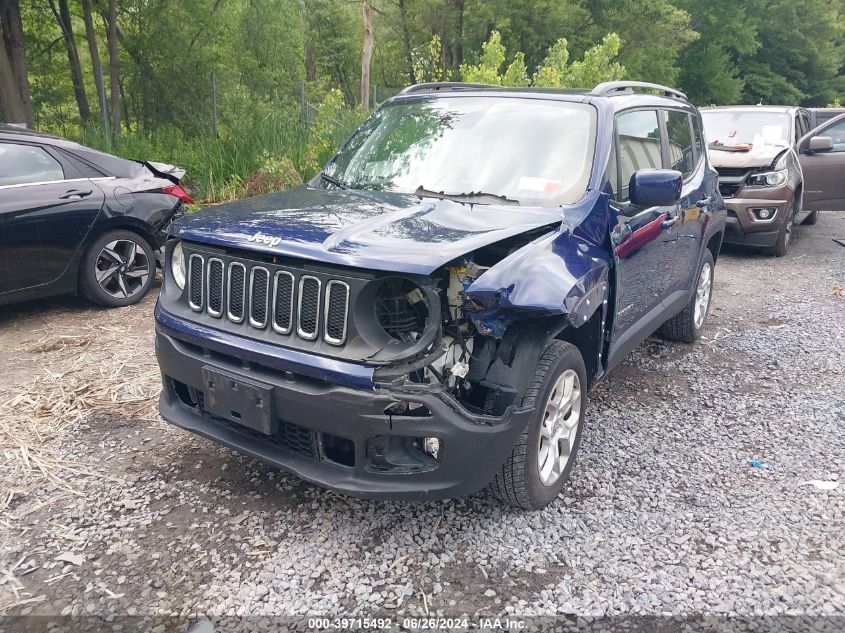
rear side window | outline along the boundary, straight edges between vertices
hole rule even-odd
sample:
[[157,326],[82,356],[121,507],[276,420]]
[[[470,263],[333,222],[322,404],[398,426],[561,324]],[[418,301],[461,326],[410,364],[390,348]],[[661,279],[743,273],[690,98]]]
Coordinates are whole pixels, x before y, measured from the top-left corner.
[[686,112],[667,111],[667,127],[669,162],[669,167],[682,173],[685,179],[693,172],[696,163],[694,153],[690,125],[690,117]]
[[662,168],[660,127],[656,110],[641,110],[621,114],[617,119],[617,145],[619,153],[618,178],[613,190],[619,192],[619,199],[626,202],[629,198],[629,184],[631,176],[637,171],[643,169],[657,169]]
[[10,143],[0,143],[0,186],[54,181],[64,179],[64,174],[61,164],[42,148],[34,146]]

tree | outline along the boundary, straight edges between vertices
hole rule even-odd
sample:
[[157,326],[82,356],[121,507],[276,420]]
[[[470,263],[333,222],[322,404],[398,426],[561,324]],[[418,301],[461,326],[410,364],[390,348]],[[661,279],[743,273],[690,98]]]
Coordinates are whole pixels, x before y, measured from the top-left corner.
[[108,131],[108,110],[106,101],[102,70],[92,13],[91,0],[82,0],[83,15],[86,31],[86,38],[88,43],[98,100],[99,107],[102,120],[103,129]]
[[591,88],[602,82],[621,79],[625,73],[625,69],[617,60],[621,45],[621,38],[615,33],[610,33],[603,38],[602,42],[586,51],[582,60],[568,63],[569,57],[566,38],[559,39],[551,49],[534,78],[534,86],[560,88]]
[[[680,72],[679,56],[687,47],[698,39],[698,33],[691,27],[691,15],[668,0],[585,0],[591,12],[596,36],[602,33],[615,32],[621,34],[622,40],[619,55],[619,62],[626,67],[627,76],[633,79],[675,85]],[[709,2],[697,2],[698,11]],[[734,26],[725,23],[724,28],[730,29]]]
[[4,0],[0,5],[0,29],[2,36],[0,43],[0,112],[8,121],[20,123],[25,122],[29,127],[33,124],[32,107],[29,86],[28,69],[19,0]]
[[759,46],[754,55],[743,61],[739,71],[744,83],[742,98],[747,102],[774,104],[801,104],[811,106],[823,106],[842,93],[845,82],[839,73],[845,59],[843,44],[845,29],[842,3],[828,0],[803,0],[799,3],[782,0],[763,0],[759,8],[761,15],[778,17],[760,21],[757,27]]
[[116,139],[120,134],[120,123],[121,119],[120,98],[119,61],[118,44],[118,27],[116,7],[116,0],[109,0],[108,4],[107,23],[107,38],[109,53],[109,74],[112,126],[112,133]]
[[80,118],[83,124],[87,124],[90,118],[90,108],[85,89],[81,66],[72,28],[71,17],[68,5],[68,0],[58,0],[58,10],[54,0],[49,0],[49,4],[57,23],[60,27],[68,59],[74,94]]
[[704,4],[697,0],[679,0],[679,6],[687,11],[691,18],[691,25],[701,36],[682,53],[679,60],[680,72],[678,79],[680,86],[693,102],[701,105],[718,104],[731,104],[740,102],[744,84],[741,69],[742,60],[754,55],[759,47],[757,32],[761,11],[760,0],[746,0],[740,3],[733,0],[710,0]]
[[621,41],[618,35],[614,33],[607,34],[600,43],[585,52],[582,60],[570,62],[567,39],[561,37],[552,47],[533,78],[529,79],[526,68],[524,55],[520,52],[516,55],[503,74],[499,73],[506,58],[506,52],[499,33],[494,31],[487,42],[482,45],[482,52],[478,64],[461,66],[461,73],[464,81],[509,86],[530,86],[560,88],[590,88],[601,82],[619,79],[625,75],[625,68],[615,60],[620,51]]
[[365,111],[369,110],[370,70],[372,59],[374,41],[372,17],[372,10],[368,0],[364,0],[362,4],[364,29],[364,42],[362,54],[361,71],[361,108]]

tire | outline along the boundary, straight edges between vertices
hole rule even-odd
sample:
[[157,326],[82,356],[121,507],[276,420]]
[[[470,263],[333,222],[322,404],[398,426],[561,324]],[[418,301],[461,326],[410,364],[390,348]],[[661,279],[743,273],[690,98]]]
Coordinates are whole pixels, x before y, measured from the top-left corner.
[[[511,453],[487,488],[491,494],[503,502],[525,510],[537,510],[547,505],[558,497],[570,475],[581,439],[584,422],[587,380],[585,366],[579,350],[568,342],[554,340],[544,351],[537,362],[536,369],[523,398],[522,407],[534,407],[534,413]],[[565,403],[566,386],[570,379],[572,386],[568,403],[563,408],[570,411],[556,420],[547,414],[552,396]],[[540,467],[541,450],[544,446],[547,456],[556,467],[544,482]],[[558,460],[551,459],[563,446],[567,448],[565,462],[561,469],[562,451]],[[562,432],[559,439],[555,428]]]
[[715,268],[713,257],[710,249],[705,249],[698,275],[697,274],[695,289],[690,300],[681,312],[662,325],[658,334],[667,339],[690,343],[694,342],[700,338],[709,310],[712,294],[712,284]]
[[794,227],[794,220],[796,209],[795,201],[794,200],[788,209],[786,217],[779,230],[776,242],[773,246],[765,248],[764,251],[768,255],[776,257],[782,257],[786,255],[792,241],[792,235]]
[[121,307],[135,304],[144,297],[154,283],[156,267],[154,252],[146,238],[133,231],[119,229],[105,232],[89,246],[82,260],[79,275],[80,291],[83,296],[95,303],[109,307]]
[[815,225],[818,220],[818,211],[813,211],[806,217],[802,223],[804,225]]

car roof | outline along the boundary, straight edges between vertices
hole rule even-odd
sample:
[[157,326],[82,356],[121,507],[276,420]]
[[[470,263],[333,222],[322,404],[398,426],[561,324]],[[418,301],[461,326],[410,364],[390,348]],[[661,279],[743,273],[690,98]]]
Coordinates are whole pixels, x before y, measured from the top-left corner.
[[423,98],[431,99],[465,97],[503,97],[551,100],[565,102],[586,103],[599,100],[606,101],[616,111],[639,107],[663,107],[695,111],[695,107],[687,100],[671,96],[630,92],[622,92],[611,94],[597,94],[585,89],[570,89],[494,87],[479,87],[458,90],[442,91],[438,90],[414,92],[398,95],[389,100],[393,102]]
[[0,140],[17,140],[38,142],[42,144],[59,146],[69,148],[82,148],[83,146],[63,138],[49,134],[35,131],[31,129],[12,125],[0,124]]
[[753,111],[777,113],[792,113],[802,108],[795,106],[763,105],[731,105],[729,106],[713,106],[700,108],[701,112],[714,111]]
[[133,177],[141,168],[141,162],[126,159],[88,147],[60,137],[35,131],[27,128],[5,125],[0,125],[0,141],[15,142],[28,142],[60,148],[69,152],[78,158],[92,164],[99,170],[118,177]]

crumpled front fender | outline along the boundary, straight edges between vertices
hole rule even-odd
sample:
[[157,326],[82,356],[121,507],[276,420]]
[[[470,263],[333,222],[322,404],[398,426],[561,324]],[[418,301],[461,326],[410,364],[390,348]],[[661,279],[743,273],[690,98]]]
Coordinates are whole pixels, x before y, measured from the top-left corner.
[[564,225],[562,229],[537,239],[509,256],[488,270],[467,288],[465,310],[481,333],[500,338],[509,324],[522,316],[543,316],[564,315],[575,327],[585,322],[608,297],[609,289],[608,277],[611,263],[607,250],[571,232]]

